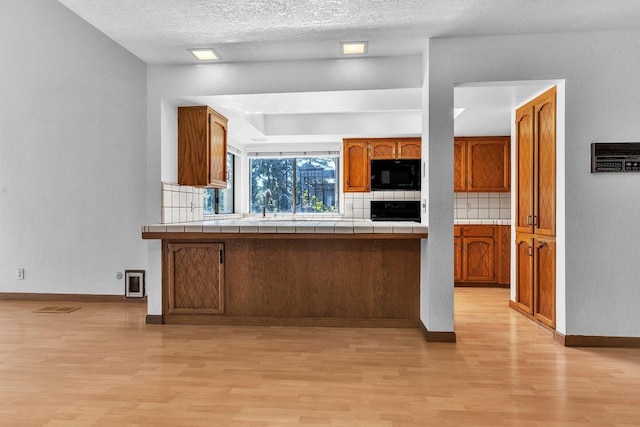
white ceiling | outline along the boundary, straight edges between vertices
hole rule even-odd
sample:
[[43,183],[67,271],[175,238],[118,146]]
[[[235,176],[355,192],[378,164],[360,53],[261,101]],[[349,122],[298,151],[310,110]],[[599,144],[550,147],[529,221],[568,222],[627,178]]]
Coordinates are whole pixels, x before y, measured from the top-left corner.
[[339,57],[339,41],[369,40],[369,56],[383,56],[421,54],[429,37],[579,31],[598,29],[637,28],[640,21],[640,2],[634,0],[253,0],[57,0],[146,62],[152,64],[180,64],[197,62],[186,49],[213,46],[225,62]]
[[[197,62],[187,48],[213,47],[225,62],[303,59],[339,58],[339,41],[367,40],[369,44],[368,56],[421,55],[429,37],[552,32],[638,28],[640,24],[640,0],[286,0],[57,0],[137,56],[149,64],[193,64]],[[344,136],[408,136],[421,134],[421,89],[239,95],[184,98],[175,102],[206,103],[230,117],[229,129],[237,141],[263,142],[337,140]],[[491,85],[475,84],[455,87],[455,108],[466,108],[455,121],[455,135],[493,135],[510,133],[511,110],[552,85],[548,82],[514,82]]]

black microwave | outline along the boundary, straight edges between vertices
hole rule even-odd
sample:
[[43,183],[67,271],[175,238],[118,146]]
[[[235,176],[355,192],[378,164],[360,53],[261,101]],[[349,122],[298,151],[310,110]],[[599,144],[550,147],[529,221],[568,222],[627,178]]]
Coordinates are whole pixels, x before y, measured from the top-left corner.
[[421,160],[417,159],[394,160],[388,159],[381,159],[379,160],[371,160],[371,190],[420,190],[421,186]]

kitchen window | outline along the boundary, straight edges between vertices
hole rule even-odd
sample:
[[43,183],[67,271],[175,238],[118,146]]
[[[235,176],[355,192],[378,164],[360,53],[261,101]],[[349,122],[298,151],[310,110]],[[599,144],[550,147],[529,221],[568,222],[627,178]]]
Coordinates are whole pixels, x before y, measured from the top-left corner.
[[338,190],[337,186],[339,157],[335,156],[323,156],[313,157],[309,156],[291,157],[256,157],[250,159],[250,211],[254,213],[322,213],[338,212]]
[[227,181],[227,188],[223,189],[205,189],[204,194],[204,215],[223,214],[227,214],[234,213],[234,172],[235,156],[231,153],[227,153],[227,172],[228,176]]

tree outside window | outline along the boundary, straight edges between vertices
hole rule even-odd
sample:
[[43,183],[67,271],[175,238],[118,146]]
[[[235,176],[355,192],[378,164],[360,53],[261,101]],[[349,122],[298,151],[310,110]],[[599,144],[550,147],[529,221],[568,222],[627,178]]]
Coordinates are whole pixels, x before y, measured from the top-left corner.
[[301,157],[297,158],[253,158],[250,162],[250,212],[262,212],[266,202],[266,212],[273,213],[325,213],[338,211],[337,177],[338,157]]

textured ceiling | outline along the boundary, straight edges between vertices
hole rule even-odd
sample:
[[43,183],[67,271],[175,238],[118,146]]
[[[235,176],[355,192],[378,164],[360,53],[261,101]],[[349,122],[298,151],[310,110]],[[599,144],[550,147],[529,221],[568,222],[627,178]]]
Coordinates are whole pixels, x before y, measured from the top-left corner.
[[418,54],[422,52],[429,37],[522,33],[577,31],[596,29],[638,28],[640,21],[640,1],[634,0],[300,0],[57,0],[146,62],[152,64],[185,64],[197,62],[186,49],[198,47],[214,47],[225,62],[325,58],[339,57],[339,41],[369,40],[369,56],[385,56]]
[[[197,64],[187,48],[213,47],[225,62],[339,58],[339,41],[369,41],[368,56],[421,55],[430,37],[578,31],[640,28],[640,0],[145,0],[57,0],[81,17],[149,64]],[[235,122],[230,127],[239,140],[267,143],[271,141],[324,141],[356,117],[361,126],[356,130],[369,136],[376,135],[376,124],[387,123],[383,131],[389,134],[392,123],[403,123],[394,133],[420,134],[421,89],[318,93],[237,95],[191,99],[195,103],[206,103],[222,111]],[[455,89],[455,105],[466,109],[455,121],[455,134],[509,134],[511,111],[517,101],[529,99],[548,85],[538,82],[533,85],[521,83],[502,87],[460,87]],[[407,115],[406,121],[399,120],[398,114]],[[302,124],[310,122],[315,124],[304,129]],[[282,127],[283,122],[291,124],[290,128]],[[349,133],[346,127],[340,134]],[[385,122],[383,115],[391,118]]]

